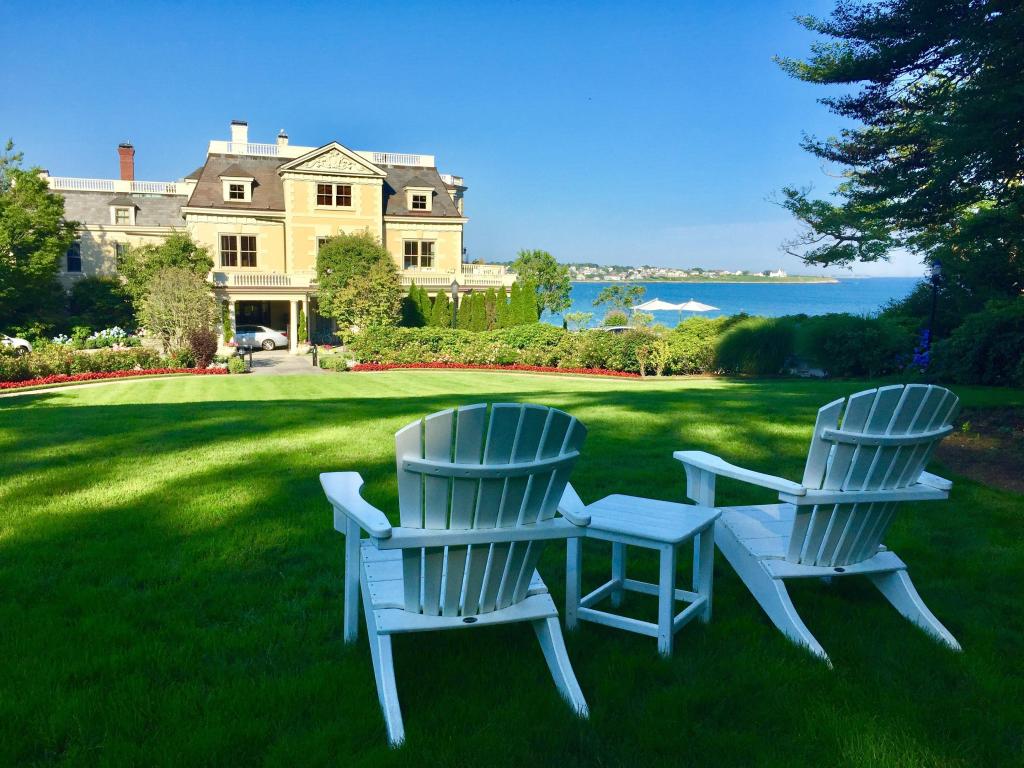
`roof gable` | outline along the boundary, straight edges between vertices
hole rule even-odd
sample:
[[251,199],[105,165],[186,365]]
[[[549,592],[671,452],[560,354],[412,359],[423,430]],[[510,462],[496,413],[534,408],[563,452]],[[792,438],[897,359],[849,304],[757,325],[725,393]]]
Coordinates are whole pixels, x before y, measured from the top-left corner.
[[383,170],[336,142],[333,142],[282,165],[278,172],[291,172],[384,178],[387,174]]

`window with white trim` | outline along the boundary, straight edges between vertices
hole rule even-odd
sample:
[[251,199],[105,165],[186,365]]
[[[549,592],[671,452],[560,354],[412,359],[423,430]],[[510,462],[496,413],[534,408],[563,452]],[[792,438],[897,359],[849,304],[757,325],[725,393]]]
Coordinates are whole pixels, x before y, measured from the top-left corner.
[[228,196],[230,200],[244,201],[246,198],[246,186],[242,183],[230,183],[228,186]]
[[411,195],[411,210],[427,210],[427,194],[417,194]]
[[428,187],[406,187],[406,209],[412,212],[430,212],[432,209],[433,189]]
[[404,269],[424,268],[428,269],[433,267],[434,263],[434,241],[422,241],[408,240],[404,242]]
[[347,208],[352,207],[352,186],[348,184],[317,183],[317,207],[342,207]]
[[131,225],[131,209],[127,207],[116,207],[114,210],[114,224],[119,225]]
[[247,267],[251,268],[257,266],[257,258],[256,237],[252,235],[220,235],[220,259],[222,267]]

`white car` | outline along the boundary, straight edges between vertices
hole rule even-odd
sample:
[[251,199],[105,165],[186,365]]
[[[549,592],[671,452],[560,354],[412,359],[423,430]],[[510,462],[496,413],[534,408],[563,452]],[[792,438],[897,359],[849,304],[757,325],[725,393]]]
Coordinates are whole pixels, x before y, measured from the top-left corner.
[[32,352],[32,345],[26,340],[22,338],[8,336],[5,334],[0,334],[0,345],[13,348],[16,353],[20,355],[26,354]]
[[288,347],[287,333],[258,325],[240,325],[236,327],[235,336],[236,345],[240,348],[261,348],[268,351],[281,347]]

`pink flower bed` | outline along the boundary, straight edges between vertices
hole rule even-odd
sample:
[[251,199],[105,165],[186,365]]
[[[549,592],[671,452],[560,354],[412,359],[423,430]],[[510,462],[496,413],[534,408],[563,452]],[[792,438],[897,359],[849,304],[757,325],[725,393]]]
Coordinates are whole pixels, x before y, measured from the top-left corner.
[[399,369],[455,369],[498,370],[595,375],[629,378],[640,378],[639,373],[591,368],[564,368],[519,364],[472,364],[449,362],[418,362],[416,363],[360,363],[351,368],[352,371],[381,371]]
[[219,375],[228,373],[226,368],[193,369],[189,368],[159,368],[106,372],[89,372],[69,375],[59,374],[33,379],[20,381],[0,382],[0,390],[33,387],[52,384],[143,376],[167,374]]

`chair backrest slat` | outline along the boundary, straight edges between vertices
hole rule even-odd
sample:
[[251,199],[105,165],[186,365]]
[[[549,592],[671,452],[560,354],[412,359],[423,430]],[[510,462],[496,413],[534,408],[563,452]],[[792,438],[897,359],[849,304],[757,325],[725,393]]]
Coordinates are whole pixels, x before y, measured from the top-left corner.
[[[587,431],[571,416],[555,409],[526,404],[497,404],[488,409],[487,405],[475,405],[437,413],[406,427],[395,436],[402,524],[427,529],[486,529],[533,525],[553,517]],[[543,542],[528,540],[514,543],[500,542],[403,550],[403,573],[406,610],[450,616],[483,613],[524,600]]]
[[857,502],[857,492],[900,489],[916,483],[937,443],[949,432],[958,407],[958,398],[945,388],[928,385],[893,385],[857,393],[844,400],[833,401],[819,410],[805,466],[804,483],[808,488],[850,492],[850,502],[798,506],[791,531],[787,561],[826,566],[848,565],[873,556],[899,507],[899,502]]

